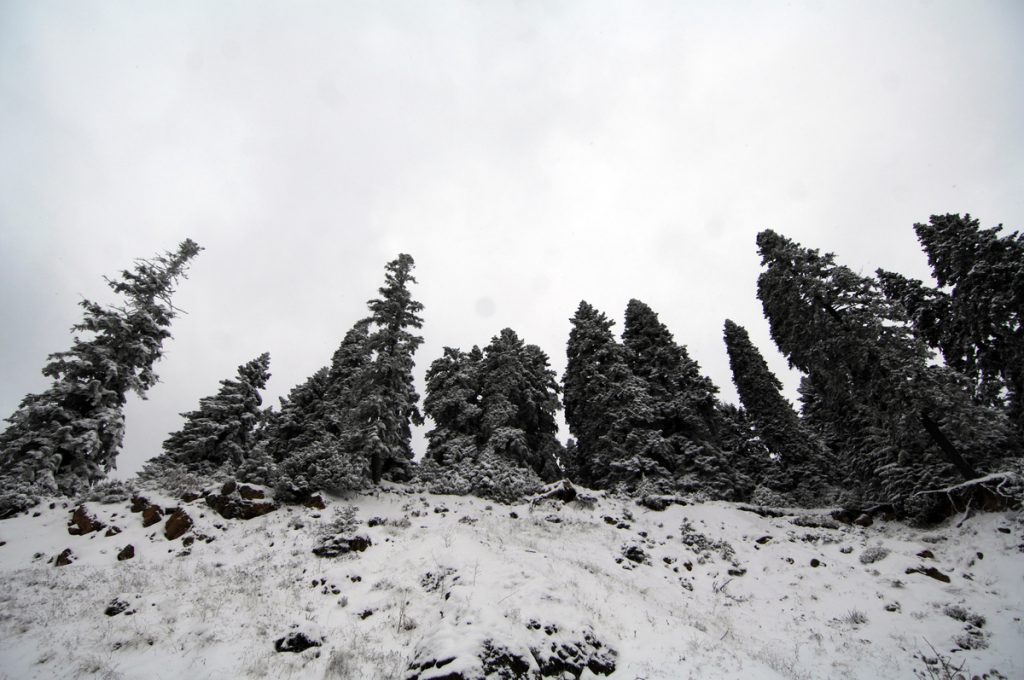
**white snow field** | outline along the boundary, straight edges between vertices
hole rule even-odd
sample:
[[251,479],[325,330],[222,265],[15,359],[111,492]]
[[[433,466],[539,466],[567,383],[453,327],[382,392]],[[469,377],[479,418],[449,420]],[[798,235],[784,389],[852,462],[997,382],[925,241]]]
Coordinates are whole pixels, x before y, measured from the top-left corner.
[[[799,511],[768,518],[723,502],[671,506],[658,513],[625,499],[596,495],[596,503],[546,501],[508,506],[474,498],[430,495],[392,484],[373,494],[329,499],[325,510],[289,506],[251,520],[223,519],[200,498],[188,503],[146,492],[151,503],[184,509],[196,524],[173,542],[165,538],[163,521],[146,528],[127,503],[87,504],[89,514],[122,532],[70,535],[67,528],[74,506],[67,502],[0,522],[0,678],[274,678],[414,678],[418,680],[525,677],[657,679],[940,678],[961,665],[967,677],[1024,678],[1024,526],[1020,512],[969,515],[924,530],[881,519],[870,526],[815,527],[828,513]],[[365,536],[373,543],[365,551],[320,558],[311,551],[339,527],[344,537]],[[275,651],[301,639],[320,644],[301,651]],[[70,547],[73,563],[57,567],[54,558]],[[130,543],[135,557],[118,561],[117,554]],[[349,506],[356,510],[351,527],[342,527]]]

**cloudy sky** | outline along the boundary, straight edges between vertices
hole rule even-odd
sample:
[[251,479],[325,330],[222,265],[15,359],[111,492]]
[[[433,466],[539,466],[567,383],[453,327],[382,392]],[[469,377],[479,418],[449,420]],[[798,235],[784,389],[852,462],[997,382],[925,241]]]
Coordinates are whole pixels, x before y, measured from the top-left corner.
[[128,434],[119,474],[134,473],[195,403],[263,350],[273,355],[268,404],[324,364],[383,280],[383,265],[401,251],[414,255],[426,322],[417,368],[420,377],[443,346],[482,345],[506,325],[545,350],[561,375],[570,317],[582,298],[619,320],[632,296],[650,304],[731,401],[735,400],[720,330],[726,317],[746,326],[792,391],[797,379],[774,350],[756,298],[755,233],[768,226],[867,273],[880,266],[920,277],[928,273],[911,228],[934,212],[971,212],[988,225],[1024,226],[1024,10],[1019,2],[324,2],[7,2],[0,9],[0,410],[9,415],[24,394],[47,387],[39,371],[49,353],[67,348],[82,296],[112,302],[102,278],[191,237],[205,247],[175,299],[189,313],[177,321],[159,369],[164,382],[128,407]]

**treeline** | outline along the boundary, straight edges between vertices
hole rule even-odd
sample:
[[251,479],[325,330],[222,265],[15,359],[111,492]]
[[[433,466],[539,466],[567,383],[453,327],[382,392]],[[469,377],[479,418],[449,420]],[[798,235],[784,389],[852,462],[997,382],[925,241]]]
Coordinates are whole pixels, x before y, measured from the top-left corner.
[[[560,383],[543,351],[505,328],[483,348],[449,348],[428,367],[422,413],[412,377],[424,307],[412,297],[414,259],[404,253],[386,266],[385,284],[368,304],[368,316],[349,329],[329,363],[291,390],[277,409],[263,408],[260,393],[270,376],[268,353],[242,365],[215,395],[204,398],[139,475],[166,488],[229,478],[272,486],[280,500],[299,501],[319,490],[334,492],[365,488],[385,479],[419,484],[432,491],[514,500],[564,476],[585,486],[645,496],[676,495],[777,504],[885,505],[906,516],[934,520],[949,508],[940,489],[1020,465],[1024,407],[1024,237],[982,227],[968,215],[943,215],[914,227],[935,276],[935,286],[880,270],[872,278],[836,263],[834,255],[806,248],[770,230],[756,237],[763,267],[757,290],[775,344],[801,376],[799,412],[782,394],[782,386],[743,327],[726,319],[723,335],[742,408],[719,401],[716,387],[648,305],[631,299],[618,338],[607,315],[582,301],[571,320],[566,371]],[[175,252],[142,262],[109,285],[126,301],[116,308],[84,301],[85,316],[71,350],[52,355],[43,373],[55,380],[46,393],[26,396],[0,440],[0,517],[28,508],[44,495],[77,493],[102,479],[113,466],[123,435],[123,406],[129,389],[141,395],[157,380],[153,370],[175,310],[169,298],[199,246],[188,240]],[[423,457],[415,463],[410,430],[427,416],[433,423]],[[572,437],[564,447],[557,437],[556,412],[563,407]]]

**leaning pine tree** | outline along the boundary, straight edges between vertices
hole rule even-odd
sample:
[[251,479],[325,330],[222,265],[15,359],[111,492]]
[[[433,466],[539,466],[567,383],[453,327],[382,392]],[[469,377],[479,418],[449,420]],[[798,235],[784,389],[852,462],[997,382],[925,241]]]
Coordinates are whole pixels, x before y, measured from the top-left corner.
[[254,433],[262,417],[260,390],[264,389],[269,378],[270,355],[266,353],[238,368],[236,379],[222,380],[218,394],[201,398],[198,410],[182,414],[185,419],[182,429],[172,434],[162,445],[169,461],[182,465],[190,472],[202,475],[210,474],[218,470],[233,471],[248,457],[255,443]]
[[890,303],[875,282],[835,263],[834,256],[803,247],[769,230],[757,235],[765,271],[759,276],[758,291],[775,342],[793,366],[807,374],[806,394],[813,395],[816,422],[828,428],[825,437],[839,449],[846,485],[859,488],[866,500],[890,502],[910,514],[924,517],[941,506],[941,497],[927,492],[975,476],[1012,448],[1006,421],[1000,413],[973,403],[963,377],[946,367],[931,365],[928,347],[916,336],[900,306]]
[[743,407],[757,434],[773,457],[771,463],[764,466],[765,477],[761,481],[773,491],[788,492],[809,500],[824,493],[827,483],[824,445],[814,433],[804,426],[790,402],[781,394],[782,383],[769,368],[762,355],[750,339],[746,329],[727,319],[724,325],[724,337],[734,382]]
[[84,299],[80,304],[85,311],[83,320],[72,328],[84,336],[75,336],[72,349],[51,355],[43,373],[54,381],[45,392],[26,396],[17,410],[7,419],[10,425],[0,436],[0,517],[8,516],[35,503],[40,495],[59,493],[72,494],[104,477],[115,465],[124,434],[123,409],[129,390],[142,397],[158,380],[153,364],[162,356],[162,343],[171,336],[168,328],[177,311],[170,300],[177,280],[184,277],[188,262],[202,249],[194,242],[186,239],[175,252],[162,254],[151,260],[139,260],[132,270],[122,272],[119,279],[107,281],[111,289],[124,298],[120,306],[106,306]]

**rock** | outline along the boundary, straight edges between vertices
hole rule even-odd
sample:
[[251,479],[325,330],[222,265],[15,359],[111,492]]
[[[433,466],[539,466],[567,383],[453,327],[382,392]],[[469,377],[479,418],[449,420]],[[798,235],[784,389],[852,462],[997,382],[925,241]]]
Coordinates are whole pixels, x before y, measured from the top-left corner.
[[71,549],[67,548],[56,557],[55,566],[66,566],[71,564],[76,558]]
[[873,525],[873,519],[870,515],[866,513],[862,513],[853,520],[853,524],[858,526],[865,527],[869,527]]
[[553,514],[549,514],[544,518],[547,522],[555,524],[561,523],[561,518]]
[[648,495],[640,499],[637,504],[654,511],[663,511],[673,505],[678,505],[685,506],[689,502],[680,496],[670,495]]
[[109,617],[117,615],[122,613],[129,609],[130,605],[128,602],[119,598],[114,598],[106,608],[103,613]]
[[193,491],[183,493],[181,497],[182,502],[190,503],[202,497],[201,494]]
[[744,575],[747,571],[745,568],[737,567],[732,568],[728,569],[728,573],[730,576],[739,577]]
[[836,521],[845,524],[853,524],[858,516],[862,513],[853,510],[843,508],[832,511],[829,516]]
[[129,544],[130,545],[125,546],[122,550],[118,552],[117,557],[117,561],[123,561],[134,558],[135,554],[135,550],[133,545]]
[[545,500],[559,501],[565,503],[571,502],[577,498],[578,493],[576,489],[569,480],[565,479],[546,486],[537,494],[531,498],[531,503],[536,503]]
[[370,518],[367,522],[367,527],[373,527],[383,525],[385,524],[385,520],[383,518],[374,516]]
[[134,513],[142,512],[152,504],[145,497],[139,496],[133,496],[131,502],[130,511]]
[[161,508],[154,504],[150,504],[142,511],[143,527],[148,527],[160,522],[163,517],[163,512]]
[[513,511],[509,513],[509,517],[512,519],[518,519],[519,517],[518,513],[517,513]]
[[771,541],[773,537],[769,535],[765,535],[755,540],[755,543],[759,545],[764,545]]
[[265,494],[264,491],[256,489],[247,485],[242,485],[238,487],[238,492],[241,497],[246,500],[261,500],[265,498]]
[[923,559],[934,559],[934,555],[932,551],[926,549],[917,553],[916,556]]
[[106,524],[98,520],[94,515],[90,514],[84,505],[80,505],[73,513],[68,528],[69,534],[76,535],[83,535],[106,528]]
[[799,515],[791,520],[792,525],[809,528],[818,528],[835,530],[840,528],[840,523],[835,519],[821,515]]
[[264,515],[277,510],[279,506],[275,503],[268,501],[260,502],[227,495],[210,494],[206,498],[206,504],[226,519],[238,519],[247,520]]
[[810,561],[810,565],[812,568],[816,568],[820,566],[824,566],[824,565],[821,561],[816,558],[812,558]]
[[189,547],[193,544],[196,539],[195,535],[185,536],[182,540],[182,545],[185,547]]
[[527,659],[491,640],[486,640],[483,644],[480,659],[482,663],[484,676],[489,677],[495,676],[499,678],[526,678],[531,666]]
[[122,531],[119,527],[115,526],[110,526],[105,533],[105,537],[110,537],[118,534]]
[[623,551],[623,555],[626,559],[639,564],[643,564],[647,562],[647,556],[643,549],[635,545],[629,545]]
[[914,568],[907,568],[905,572],[906,574],[919,573],[945,583],[950,583],[951,579],[948,575],[944,574],[934,567],[928,567],[921,566]]
[[319,546],[313,549],[313,553],[318,556],[327,558],[340,556],[352,552],[362,552],[372,545],[372,541],[369,537],[361,536],[356,536],[348,538],[339,536],[335,536],[327,539]]
[[303,507],[322,510],[326,508],[326,504],[322,496],[317,494],[306,497],[302,502]]
[[296,631],[278,639],[274,643],[275,652],[289,652],[298,653],[310,648],[321,646],[322,641],[317,639],[312,638],[302,631]]
[[165,524],[164,533],[167,540],[174,540],[180,537],[191,529],[193,525],[193,520],[183,509],[179,508],[174,511],[168,518]]
[[224,496],[228,496],[234,493],[237,487],[237,483],[233,480],[229,480],[223,484],[220,494]]

